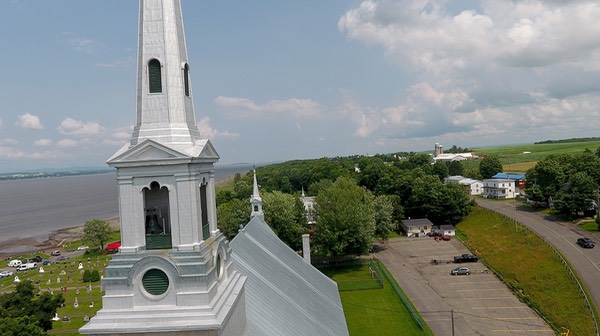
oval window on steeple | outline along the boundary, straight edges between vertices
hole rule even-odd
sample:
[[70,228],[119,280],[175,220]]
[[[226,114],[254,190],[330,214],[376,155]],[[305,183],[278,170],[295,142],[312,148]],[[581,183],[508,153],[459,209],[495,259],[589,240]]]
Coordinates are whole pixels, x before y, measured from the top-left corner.
[[149,89],[149,93],[162,93],[162,82],[161,65],[160,61],[156,59],[153,59],[148,62],[148,67]]

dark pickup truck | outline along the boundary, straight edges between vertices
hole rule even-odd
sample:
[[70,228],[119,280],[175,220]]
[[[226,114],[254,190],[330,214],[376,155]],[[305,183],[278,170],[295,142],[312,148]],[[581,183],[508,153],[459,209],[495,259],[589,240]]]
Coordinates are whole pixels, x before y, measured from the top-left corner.
[[475,256],[470,254],[463,254],[460,256],[454,256],[454,263],[474,262],[476,262],[478,261],[478,257]]

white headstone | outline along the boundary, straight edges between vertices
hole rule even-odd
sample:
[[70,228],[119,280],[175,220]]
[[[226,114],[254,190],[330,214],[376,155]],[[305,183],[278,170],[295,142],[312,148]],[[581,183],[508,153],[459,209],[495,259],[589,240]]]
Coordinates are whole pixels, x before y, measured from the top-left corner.
[[19,283],[20,281],[19,277],[17,276],[15,276],[14,281],[14,283]]

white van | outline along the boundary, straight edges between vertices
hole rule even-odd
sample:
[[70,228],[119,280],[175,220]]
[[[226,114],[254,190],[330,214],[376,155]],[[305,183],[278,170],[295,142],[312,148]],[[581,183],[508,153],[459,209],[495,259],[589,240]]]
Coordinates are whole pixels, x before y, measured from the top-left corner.
[[21,266],[22,262],[21,260],[12,260],[8,263],[8,267],[17,267]]
[[35,263],[23,263],[25,264],[21,264],[17,269],[18,272],[23,271],[25,271],[33,269],[37,267],[37,264]]

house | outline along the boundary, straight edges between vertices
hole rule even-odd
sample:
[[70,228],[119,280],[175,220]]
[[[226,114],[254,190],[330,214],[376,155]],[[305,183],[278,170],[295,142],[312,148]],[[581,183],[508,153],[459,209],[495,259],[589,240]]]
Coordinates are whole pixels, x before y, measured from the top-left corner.
[[433,223],[429,219],[425,218],[421,218],[417,219],[405,219],[401,221],[401,226],[404,231],[408,237],[424,237],[430,232],[433,227]]
[[525,189],[525,184],[526,178],[524,174],[518,174],[512,173],[514,174],[502,173],[497,173],[496,175],[492,176],[492,179],[510,179],[515,181],[516,185],[518,188],[517,192],[518,194],[520,189],[521,190]]
[[456,183],[460,184],[464,187],[466,192],[470,195],[479,195],[483,193],[483,182],[481,181],[468,178],[458,175],[454,176],[450,176],[445,179],[445,183]]
[[439,225],[434,227],[432,231],[437,234],[443,236],[445,235],[450,236],[455,236],[455,227],[452,225],[446,224],[448,225]]
[[506,199],[514,198],[518,193],[515,187],[515,180],[509,179],[485,179],[483,182],[483,195],[485,198]]

